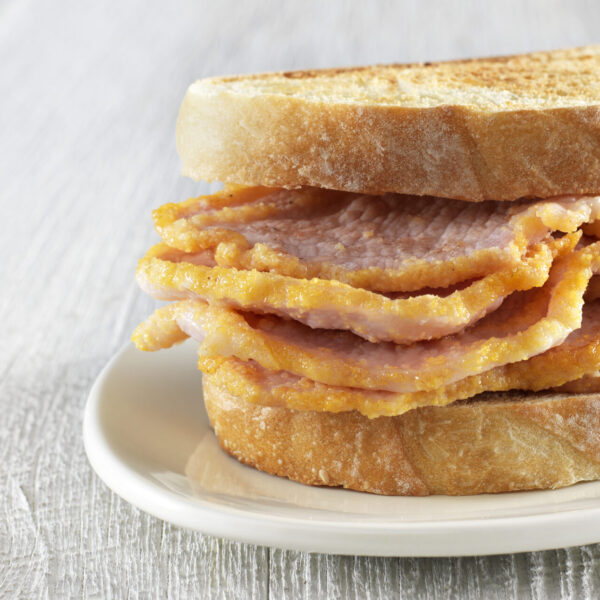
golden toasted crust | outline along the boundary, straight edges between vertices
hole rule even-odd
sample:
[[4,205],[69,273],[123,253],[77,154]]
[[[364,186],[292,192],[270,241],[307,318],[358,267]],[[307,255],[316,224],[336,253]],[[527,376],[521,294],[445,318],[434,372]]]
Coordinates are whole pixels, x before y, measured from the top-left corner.
[[255,185],[291,187],[306,185],[373,194],[387,192],[446,197],[476,201],[486,199],[509,200],[527,196],[549,197],[560,194],[600,193],[600,45],[581,48],[500,58],[413,65],[402,65],[219,78],[198,81],[190,87],[183,102],[177,124],[177,146],[183,161],[183,173],[194,178]]
[[419,495],[437,494],[460,495],[563,487],[577,482],[600,478],[600,395],[521,394],[517,393],[480,396],[476,400],[444,407],[419,408],[400,416],[369,419],[355,412],[337,413],[320,413],[254,405],[219,388],[206,374],[204,380],[204,397],[209,418],[222,447],[237,459],[258,469],[310,485],[335,486],[387,495]]

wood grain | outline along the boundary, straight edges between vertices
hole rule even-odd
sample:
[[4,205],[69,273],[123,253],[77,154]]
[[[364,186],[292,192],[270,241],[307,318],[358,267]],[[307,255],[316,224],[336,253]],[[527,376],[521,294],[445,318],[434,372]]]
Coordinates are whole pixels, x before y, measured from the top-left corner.
[[39,3],[4,0],[0,4],[0,306],[0,556],[0,598],[587,598],[600,598],[600,546],[509,556],[450,559],[386,559],[314,555],[253,547],[184,531],[141,513],[110,493],[89,468],[81,443],[81,421],[86,395],[96,374],[153,305],[132,282],[136,260],[154,239],[149,214],[151,207],[206,192],[208,188],[180,178],[174,142],[174,122],[186,85],[200,76],[235,72],[449,58],[480,54],[508,53],[587,43],[598,39],[600,5],[592,1],[574,0],[437,3],[425,1],[351,3],[339,1],[159,2],[80,3],[73,0]]

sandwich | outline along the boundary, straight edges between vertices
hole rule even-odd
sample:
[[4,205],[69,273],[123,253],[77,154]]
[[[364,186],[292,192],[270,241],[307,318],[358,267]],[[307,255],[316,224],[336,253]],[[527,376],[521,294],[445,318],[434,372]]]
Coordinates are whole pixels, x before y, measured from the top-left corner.
[[600,478],[600,89],[600,45],[489,59],[209,78],[190,85],[177,120],[177,143],[186,176],[225,184],[218,193],[161,206],[152,215],[161,240],[139,262],[136,279],[143,290],[165,303],[136,328],[132,339],[142,351],[165,349],[190,337],[197,340],[205,406],[221,447],[240,461],[265,472],[311,485],[336,486],[384,495],[472,494],[555,488]]

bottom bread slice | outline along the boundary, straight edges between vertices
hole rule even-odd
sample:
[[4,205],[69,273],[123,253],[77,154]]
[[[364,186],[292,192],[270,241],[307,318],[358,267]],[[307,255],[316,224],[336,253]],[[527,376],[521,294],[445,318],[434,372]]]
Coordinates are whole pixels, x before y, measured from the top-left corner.
[[265,407],[248,402],[215,385],[210,375],[204,375],[203,382],[205,404],[210,421],[222,448],[240,461],[263,471],[310,485],[336,486],[379,494],[420,496],[432,494],[463,495],[564,487],[578,482],[600,478],[600,395],[512,392],[480,395],[474,399],[442,407],[422,407],[394,417],[368,418],[355,411],[342,413],[297,411],[282,407]]

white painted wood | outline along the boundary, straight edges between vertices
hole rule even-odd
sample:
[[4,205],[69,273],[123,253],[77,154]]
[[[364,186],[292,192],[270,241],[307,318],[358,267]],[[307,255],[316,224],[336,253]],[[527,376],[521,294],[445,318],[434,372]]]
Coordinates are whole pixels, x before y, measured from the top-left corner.
[[526,0],[438,2],[431,0],[352,2],[333,1],[179,2],[35,2],[3,0],[0,4],[0,325],[0,598],[596,598],[600,597],[600,546],[512,556],[453,559],[375,559],[313,555],[258,548],[210,538],[175,528],[137,511],[109,492],[90,470],[81,444],[81,417],[86,395],[97,372],[153,305],[132,283],[136,261],[154,238],[149,215],[151,207],[207,191],[207,186],[180,179],[174,143],[174,120],[186,86],[195,78],[218,73],[449,58],[481,54],[507,53],[586,43],[599,39],[600,4],[592,0]]

